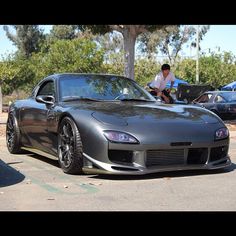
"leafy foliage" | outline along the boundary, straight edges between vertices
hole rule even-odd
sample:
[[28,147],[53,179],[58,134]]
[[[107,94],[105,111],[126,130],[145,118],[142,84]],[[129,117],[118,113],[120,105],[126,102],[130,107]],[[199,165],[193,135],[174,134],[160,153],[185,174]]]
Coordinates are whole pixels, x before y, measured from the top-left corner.
[[53,26],[50,32],[50,37],[54,38],[55,39],[63,39],[68,40],[66,39],[70,40],[76,38],[76,32],[77,26],[75,25],[53,25]]
[[166,27],[167,26],[161,25],[79,25],[78,27],[81,31],[85,31],[86,29],[90,29],[93,33],[100,34],[105,34],[109,32],[117,31],[121,33],[123,35],[124,49],[125,53],[124,54],[124,74],[128,77],[134,79],[134,67],[135,49],[135,45],[137,37],[141,34],[147,32],[152,32],[155,30],[159,30]]
[[[199,79],[201,84],[208,84],[214,87],[214,88],[218,88],[231,82],[236,80],[236,57],[232,53],[228,52],[222,53],[213,53],[209,56],[204,55],[200,58],[199,63]],[[191,59],[185,59],[180,62],[176,68],[175,74],[184,79],[190,83],[194,84],[196,80],[196,61]]]
[[44,40],[44,36],[42,30],[41,31],[37,25],[12,25],[13,29],[15,30],[15,34],[11,33],[8,26],[4,26],[4,29],[6,32],[7,37],[11,40],[18,49],[19,54],[29,58],[33,52],[36,52],[40,50],[39,46],[42,40]]
[[[93,26],[89,29],[84,25],[84,31],[76,32],[79,26],[54,26],[46,41],[44,36],[41,37],[37,26],[12,26],[16,31],[15,35],[11,34],[6,26],[7,36],[18,46],[18,52],[14,55],[10,55],[0,62],[0,83],[4,95],[9,94],[14,90],[23,89],[28,92],[43,78],[54,73],[74,72],[85,73],[107,73],[111,74],[124,75],[124,70],[126,62],[124,47],[124,34],[115,32],[111,33],[117,25]],[[138,25],[130,27],[128,25],[123,27],[124,31],[130,29],[130,33],[134,30],[141,30],[135,37],[139,35],[140,44],[143,50],[147,54],[142,54],[142,57],[136,57],[134,68],[135,78],[138,83],[144,86],[153,79],[160,70],[161,64],[156,57],[156,53],[161,50],[172,58],[176,56],[182,49],[184,43],[190,45],[194,42],[194,38],[195,32],[193,28],[187,28],[176,26],[144,26]],[[236,58],[231,52],[215,53],[213,52],[209,55],[201,54],[199,61],[199,75],[200,83],[205,84],[209,84],[216,88],[236,80]],[[179,57],[172,66],[172,70],[176,76],[181,78],[192,84],[196,82],[196,61],[192,59],[184,59]],[[25,42],[35,37],[30,48],[27,48],[21,45],[29,45]],[[200,39],[207,31],[207,26],[201,30]],[[139,33],[145,29],[147,33]],[[157,32],[155,30],[163,28]]]
[[82,39],[75,39],[71,40],[58,40],[51,44],[49,49],[46,54],[42,48],[42,52],[33,55],[31,59],[32,63],[31,67],[32,67],[36,74],[35,83],[41,79],[45,76],[55,73],[64,73],[68,72],[83,73],[94,73],[99,72],[102,66],[104,53],[102,49],[98,49],[96,44],[90,40]]
[[[146,53],[149,58],[153,57],[153,55],[160,53],[167,56],[171,65],[175,65],[177,61],[179,55],[184,45],[188,46],[196,47],[196,44],[194,36],[196,35],[196,30],[194,26],[185,26],[172,25],[161,28],[163,29],[154,31],[153,33],[149,32],[140,35],[138,39],[139,43],[139,47],[138,48],[142,53]],[[209,29],[209,26],[201,26],[199,34],[199,40],[201,41]]]
[[11,58],[13,57],[10,57],[0,63],[0,76],[3,90],[3,94],[9,94],[16,90],[20,88],[25,89],[27,89],[27,84],[32,82],[30,81],[32,81],[34,77],[34,73],[30,68],[30,61],[22,57],[16,56],[18,57]]
[[146,58],[142,59],[138,59],[135,64],[135,77],[137,82],[144,87],[149,82],[153,80],[160,69],[160,65],[153,59],[149,59]]
[[107,58],[106,62],[103,63],[102,72],[104,73],[120,75],[124,75],[124,53],[125,52],[121,51],[117,53],[110,53],[108,57],[105,58]]
[[105,34],[112,31],[111,27],[108,25],[78,25],[78,29],[82,31],[85,31],[89,29],[93,34]]

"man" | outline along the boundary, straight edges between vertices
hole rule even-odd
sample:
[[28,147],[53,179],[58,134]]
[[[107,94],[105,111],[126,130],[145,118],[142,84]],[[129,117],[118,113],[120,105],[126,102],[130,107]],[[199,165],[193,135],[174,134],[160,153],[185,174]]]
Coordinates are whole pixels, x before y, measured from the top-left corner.
[[[168,64],[163,64],[161,68],[161,72],[156,75],[155,79],[151,82],[149,86],[153,89],[154,89],[157,95],[158,96],[162,98],[165,102],[166,103],[173,103],[173,99],[170,95],[170,92],[174,84],[175,78],[174,74],[171,72],[170,71],[170,65]],[[171,81],[170,89],[165,89],[166,87],[167,82]]]

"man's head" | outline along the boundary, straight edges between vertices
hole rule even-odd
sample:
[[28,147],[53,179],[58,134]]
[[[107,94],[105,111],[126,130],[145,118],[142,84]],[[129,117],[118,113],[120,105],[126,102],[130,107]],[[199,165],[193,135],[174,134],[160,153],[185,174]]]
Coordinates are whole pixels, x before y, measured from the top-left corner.
[[168,64],[163,64],[161,68],[162,72],[164,77],[167,77],[170,71],[170,65]]

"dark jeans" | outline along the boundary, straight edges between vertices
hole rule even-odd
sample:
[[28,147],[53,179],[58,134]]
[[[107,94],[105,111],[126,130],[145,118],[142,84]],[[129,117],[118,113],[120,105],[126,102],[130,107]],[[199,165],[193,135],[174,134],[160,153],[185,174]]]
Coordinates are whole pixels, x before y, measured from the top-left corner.
[[[170,102],[168,103],[173,104],[174,102],[174,100],[168,92],[164,89],[163,91],[162,91],[165,96],[169,98]],[[154,90],[149,91],[151,92],[149,93],[153,95],[153,96],[157,96],[157,93],[156,92],[153,88],[149,87]],[[165,101],[164,98],[161,97],[162,100]]]
[[[173,104],[174,102],[174,101],[170,94],[164,89],[162,92],[165,96],[169,98],[170,102],[168,103]],[[162,100],[164,100],[163,97]]]

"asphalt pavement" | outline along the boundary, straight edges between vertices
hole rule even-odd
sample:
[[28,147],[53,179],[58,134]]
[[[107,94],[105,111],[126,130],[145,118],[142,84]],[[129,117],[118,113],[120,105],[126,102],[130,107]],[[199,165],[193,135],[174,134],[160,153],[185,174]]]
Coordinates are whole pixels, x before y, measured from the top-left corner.
[[236,131],[230,131],[230,148],[229,152],[232,160],[232,165],[226,169],[210,171],[181,171],[160,173],[141,176],[122,176],[100,175],[68,175],[62,172],[58,164],[58,162],[41,156],[32,154],[24,155],[13,155],[8,153],[5,143],[5,137],[0,137],[0,211],[236,211]]

